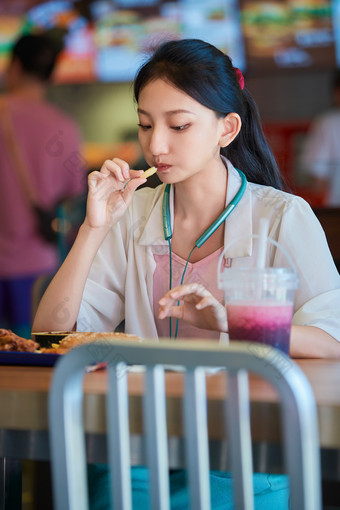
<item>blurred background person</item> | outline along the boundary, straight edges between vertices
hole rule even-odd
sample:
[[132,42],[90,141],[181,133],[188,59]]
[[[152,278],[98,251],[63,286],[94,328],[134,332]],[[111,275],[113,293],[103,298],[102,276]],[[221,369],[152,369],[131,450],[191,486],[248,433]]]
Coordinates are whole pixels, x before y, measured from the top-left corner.
[[[86,175],[79,129],[72,119],[46,100],[46,93],[58,55],[62,48],[61,39],[56,40],[46,33],[42,34],[22,35],[14,45],[5,78],[5,92],[0,99],[0,327],[11,329],[20,336],[30,338],[32,318],[32,293],[33,285],[39,275],[53,274],[61,263],[56,242],[49,242],[40,234],[38,218],[32,202],[47,210],[67,197],[79,195],[86,189]],[[22,165],[18,164],[18,159],[22,160]]]
[[300,163],[302,172],[310,181],[308,185],[311,191],[321,194],[324,198],[324,205],[331,206],[340,206],[340,72],[339,70],[334,73],[334,77],[332,83],[332,96],[334,107],[330,110],[317,117],[312,124],[303,146],[302,150]]

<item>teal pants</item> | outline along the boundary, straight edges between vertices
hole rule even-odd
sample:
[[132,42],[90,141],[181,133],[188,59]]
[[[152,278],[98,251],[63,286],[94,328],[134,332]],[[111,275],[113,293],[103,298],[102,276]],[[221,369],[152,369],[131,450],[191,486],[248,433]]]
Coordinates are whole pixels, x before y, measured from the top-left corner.
[[[285,475],[254,474],[253,480],[254,486],[255,510],[286,510],[290,509],[289,500],[289,478]],[[110,510],[110,483],[108,466],[103,464],[94,464],[88,466],[90,510]],[[211,501],[211,509],[216,510],[234,510],[232,480],[230,472],[210,471]],[[141,467],[132,467],[131,472],[133,510],[146,510],[150,509],[148,487],[148,469]],[[171,510],[189,510],[189,496],[185,470],[178,470],[170,473],[170,502]]]

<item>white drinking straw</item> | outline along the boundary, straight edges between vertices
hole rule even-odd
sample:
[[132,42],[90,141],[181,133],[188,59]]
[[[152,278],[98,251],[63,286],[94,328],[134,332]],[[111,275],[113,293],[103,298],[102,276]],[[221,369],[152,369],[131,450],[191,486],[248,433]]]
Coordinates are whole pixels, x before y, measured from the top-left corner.
[[258,251],[256,263],[256,268],[260,269],[264,269],[265,268],[265,264],[267,247],[267,242],[269,227],[269,222],[267,218],[261,218],[260,221],[259,230]]

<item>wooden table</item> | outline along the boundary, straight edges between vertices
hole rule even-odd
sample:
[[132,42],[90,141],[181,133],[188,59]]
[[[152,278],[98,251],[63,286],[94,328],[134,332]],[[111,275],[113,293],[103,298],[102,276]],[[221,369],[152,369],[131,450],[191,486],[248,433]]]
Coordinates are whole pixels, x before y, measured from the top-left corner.
[[[18,459],[49,460],[47,404],[48,394],[53,368],[45,367],[29,367],[1,366],[0,371],[0,456],[2,460],[2,474],[10,475],[12,470],[19,472]],[[323,478],[328,479],[340,480],[340,361],[332,360],[297,360],[310,382],[315,395],[318,409]],[[252,375],[250,381],[252,428],[254,443],[254,463],[256,471],[280,471],[282,467],[280,440],[279,408],[275,392],[267,383]],[[105,428],[105,406],[104,397],[106,385],[106,371],[97,371],[85,376],[85,423],[89,460],[93,462],[106,462]],[[208,413],[209,417],[209,433],[211,444],[211,468],[228,469],[228,463],[222,413],[222,403],[225,393],[224,379],[221,373],[207,376]],[[169,458],[171,466],[175,468],[183,465],[181,412],[182,375],[170,372],[166,374],[169,441]],[[136,464],[143,462],[144,456],[142,436],[142,417],[141,398],[143,383],[143,373],[130,373],[129,378],[129,393],[131,401],[130,416],[130,424],[132,435],[132,462]]]

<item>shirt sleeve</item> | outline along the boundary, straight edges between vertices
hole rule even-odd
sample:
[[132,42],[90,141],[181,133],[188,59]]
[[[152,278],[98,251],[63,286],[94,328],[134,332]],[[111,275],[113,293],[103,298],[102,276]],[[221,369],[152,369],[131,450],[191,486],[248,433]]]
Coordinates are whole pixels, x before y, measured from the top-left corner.
[[77,321],[77,331],[114,331],[124,318],[125,314],[125,283],[127,262],[126,249],[124,243],[124,237],[120,223],[111,229],[98,251],[93,263],[85,286],[80,309]]
[[[278,241],[287,251],[293,260],[299,279],[299,287],[295,294],[295,302],[293,324],[300,325],[309,325],[319,327],[340,341],[340,278],[328,246],[325,234],[318,220],[307,202],[298,197],[294,197],[287,204],[281,220]],[[275,257],[275,266],[288,266],[284,253],[277,250]]]

